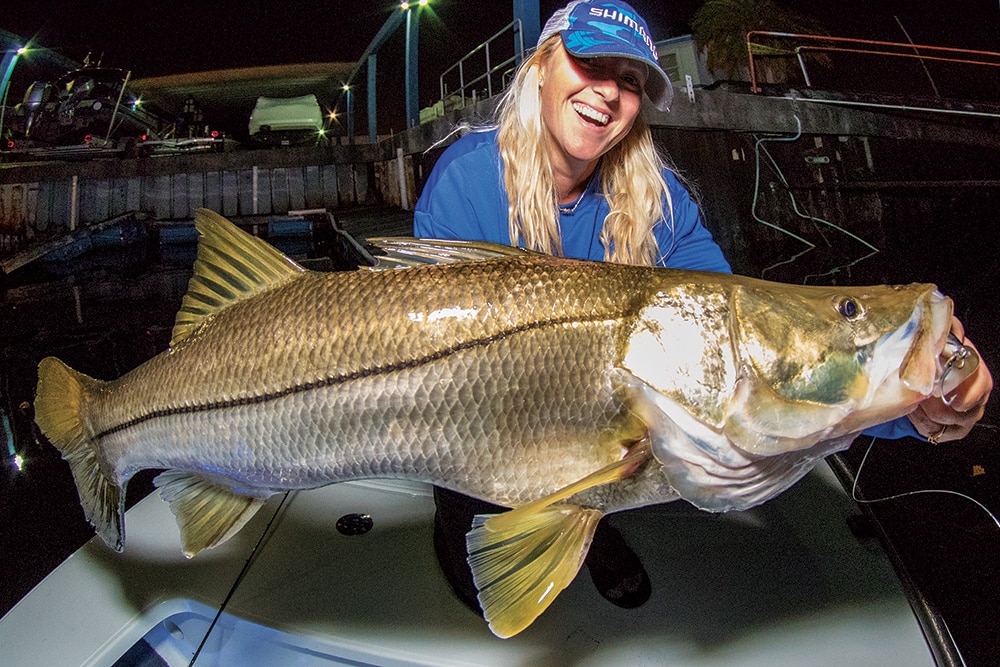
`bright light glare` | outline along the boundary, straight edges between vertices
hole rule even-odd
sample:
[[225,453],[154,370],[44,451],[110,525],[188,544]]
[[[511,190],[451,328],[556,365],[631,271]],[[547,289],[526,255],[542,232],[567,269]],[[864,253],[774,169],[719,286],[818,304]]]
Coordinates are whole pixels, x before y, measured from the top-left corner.
[[17,49],[16,53],[20,56],[20,55],[24,55],[28,51],[28,47],[26,46],[22,46]]
[[24,467],[24,460],[20,454],[16,454],[13,458],[13,464],[15,468],[19,471],[23,471]]
[[348,84],[344,84],[342,89],[345,91],[349,91],[350,89],[350,85]]

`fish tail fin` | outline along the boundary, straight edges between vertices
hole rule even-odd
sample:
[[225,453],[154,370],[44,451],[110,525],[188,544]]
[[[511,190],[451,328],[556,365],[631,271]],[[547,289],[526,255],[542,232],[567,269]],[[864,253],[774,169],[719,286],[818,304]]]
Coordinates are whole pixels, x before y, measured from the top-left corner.
[[106,543],[120,553],[124,547],[124,490],[107,474],[108,466],[102,464],[101,454],[97,441],[88,435],[84,426],[82,411],[86,397],[95,392],[104,383],[74,370],[54,357],[47,357],[40,362],[38,370],[38,382],[34,404],[35,420],[42,432],[57,449],[70,466],[86,517]]
[[494,634],[502,638],[509,638],[529,626],[574,578],[583,563],[602,513],[596,509],[572,505],[551,505],[521,517],[517,523],[507,526],[500,522],[500,529],[491,528],[491,519],[506,515],[478,515],[467,537],[469,560],[484,616]]

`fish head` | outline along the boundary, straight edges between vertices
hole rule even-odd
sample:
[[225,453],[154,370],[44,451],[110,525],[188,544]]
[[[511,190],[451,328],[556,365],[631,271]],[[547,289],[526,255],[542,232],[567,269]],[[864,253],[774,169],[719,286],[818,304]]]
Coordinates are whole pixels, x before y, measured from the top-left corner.
[[925,398],[940,393],[946,371],[942,359],[951,326],[953,303],[932,285],[922,284],[846,288],[784,285],[773,283],[748,283],[737,286],[733,295],[731,328],[738,375],[737,386],[728,406],[725,433],[733,445],[751,454],[768,455],[808,448],[820,442],[858,433],[864,429],[908,414]]

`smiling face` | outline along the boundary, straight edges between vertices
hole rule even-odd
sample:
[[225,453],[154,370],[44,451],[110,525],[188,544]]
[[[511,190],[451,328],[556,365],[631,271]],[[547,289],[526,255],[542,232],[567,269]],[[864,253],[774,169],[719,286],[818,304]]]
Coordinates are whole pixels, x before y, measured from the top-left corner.
[[571,55],[560,42],[539,69],[541,113],[546,132],[547,150],[555,170],[567,174],[584,172],[587,176],[599,158],[622,139],[631,129],[640,109],[642,92],[648,75],[645,65],[629,59],[613,57],[579,58]]

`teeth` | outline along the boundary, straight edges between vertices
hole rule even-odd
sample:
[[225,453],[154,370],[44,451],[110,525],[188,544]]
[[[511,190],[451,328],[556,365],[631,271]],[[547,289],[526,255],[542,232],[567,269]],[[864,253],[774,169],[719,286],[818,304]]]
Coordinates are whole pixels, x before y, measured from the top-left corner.
[[573,107],[578,114],[601,125],[605,125],[610,121],[610,116],[581,103],[574,103]]

